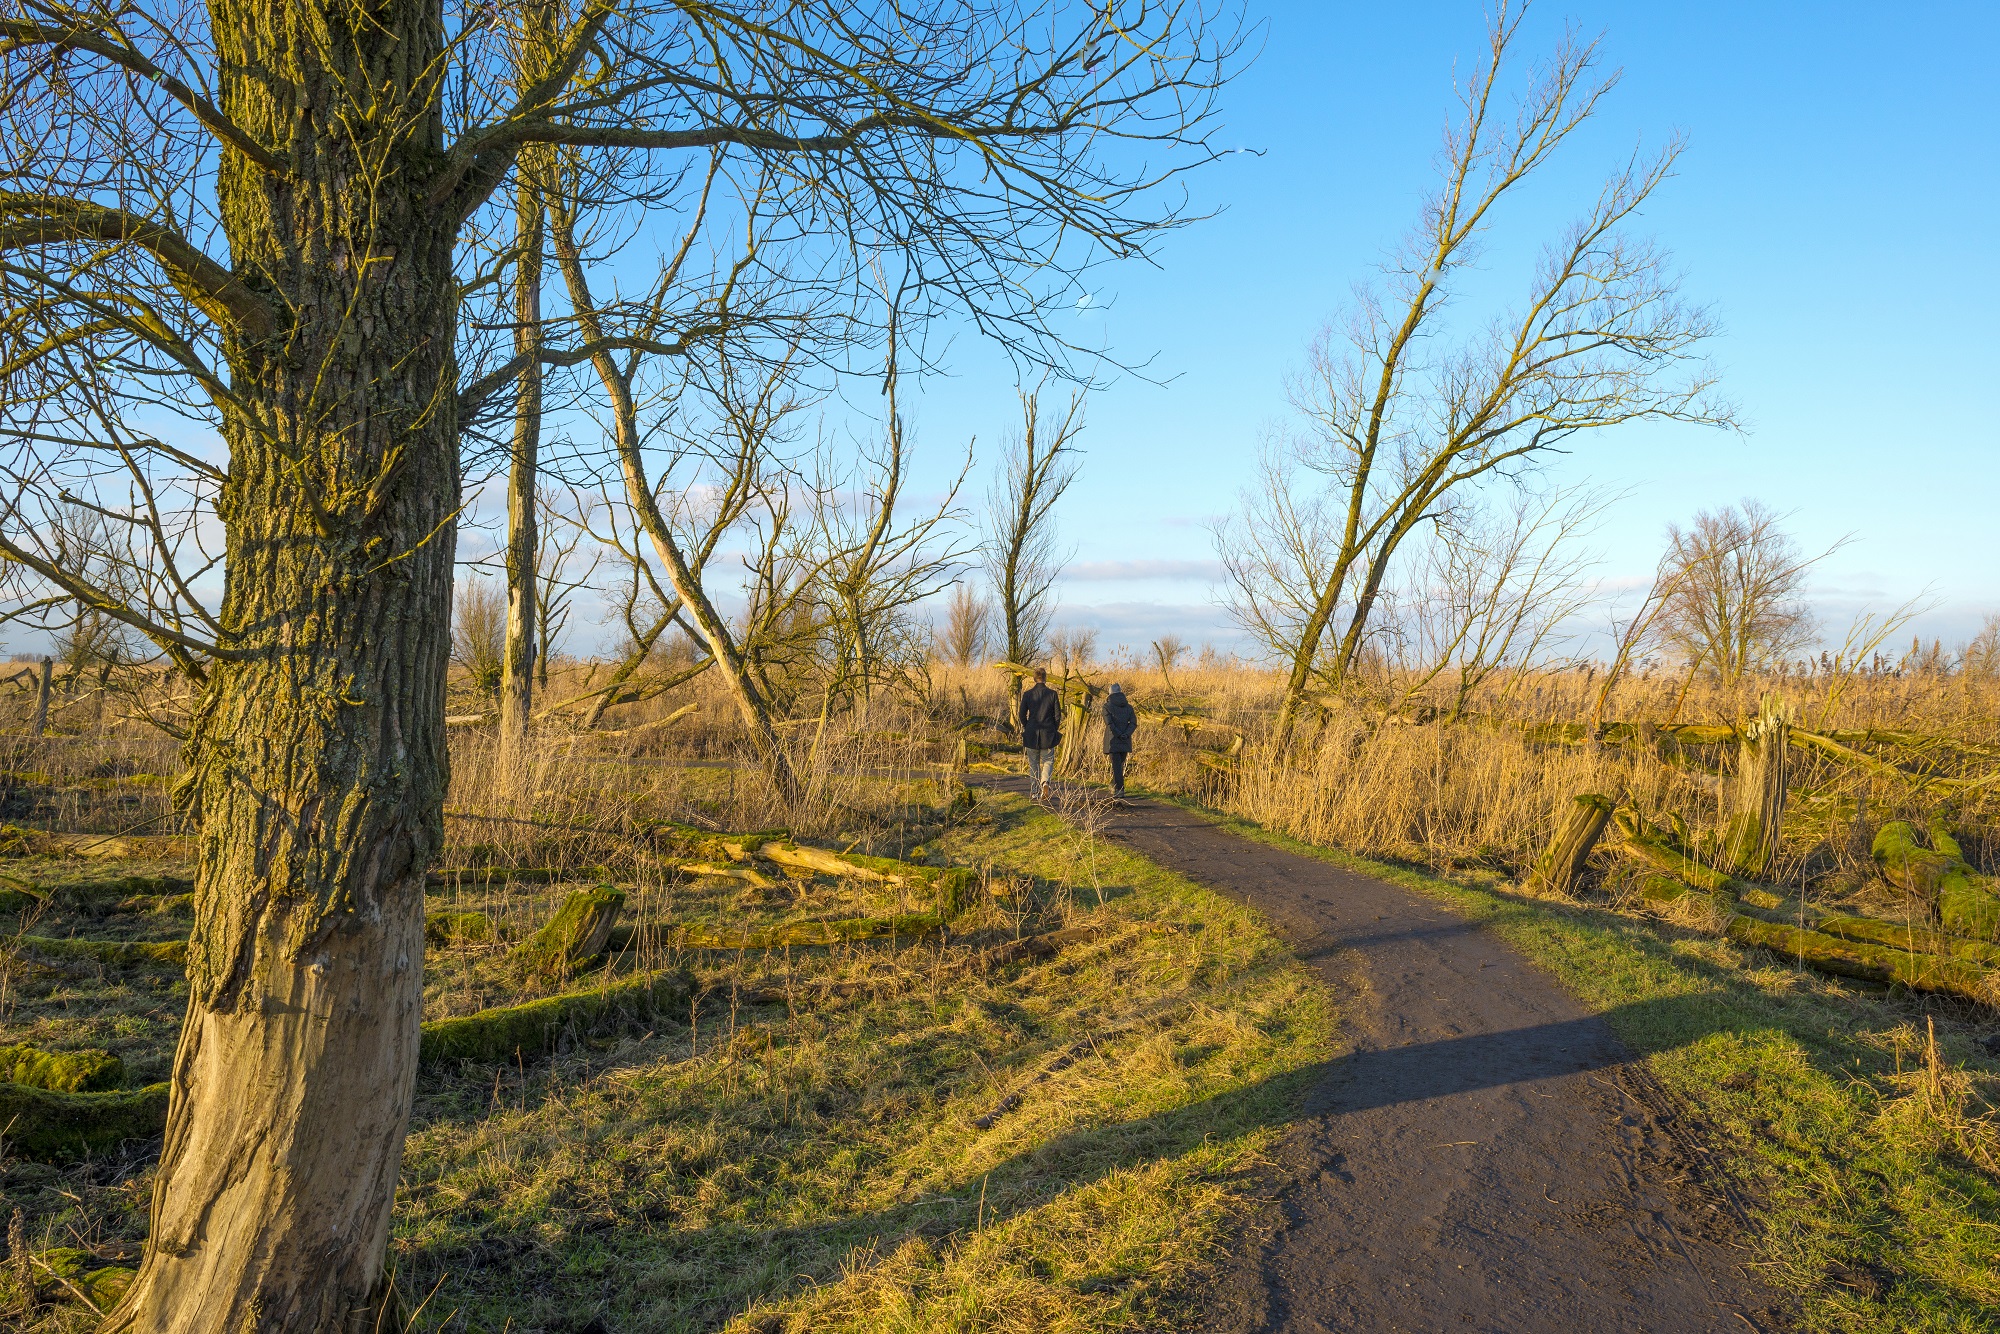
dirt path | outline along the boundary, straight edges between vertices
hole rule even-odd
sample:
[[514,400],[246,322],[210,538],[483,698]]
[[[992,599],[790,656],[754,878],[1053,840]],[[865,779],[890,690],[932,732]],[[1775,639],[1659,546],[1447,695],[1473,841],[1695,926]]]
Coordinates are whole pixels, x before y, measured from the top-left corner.
[[1117,815],[1110,835],[1151,860],[1263,911],[1333,989],[1352,1050],[1329,1061],[1283,1144],[1276,1226],[1239,1264],[1237,1306],[1255,1331],[1701,1331],[1781,1328],[1778,1299],[1748,1279],[1732,1204],[1700,1187],[1702,1150],[1678,1124],[1671,1104],[1604,1022],[1500,940],[1412,891],[1249,841],[1168,805],[1140,801]]

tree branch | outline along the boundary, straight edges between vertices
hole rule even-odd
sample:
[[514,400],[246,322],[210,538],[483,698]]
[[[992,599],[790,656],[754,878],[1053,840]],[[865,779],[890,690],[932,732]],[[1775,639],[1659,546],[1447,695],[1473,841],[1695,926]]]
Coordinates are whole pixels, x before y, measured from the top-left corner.
[[120,210],[85,201],[46,195],[0,192],[0,252],[72,242],[97,242],[134,245],[154,256],[165,268],[178,289],[207,315],[257,341],[277,332],[277,320],[271,306],[231,272],[170,227]]

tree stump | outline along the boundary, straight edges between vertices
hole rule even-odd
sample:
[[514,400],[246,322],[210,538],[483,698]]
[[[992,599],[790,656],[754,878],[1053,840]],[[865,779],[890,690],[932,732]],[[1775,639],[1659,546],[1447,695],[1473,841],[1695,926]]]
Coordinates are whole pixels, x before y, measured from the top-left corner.
[[612,886],[603,885],[573,891],[545,926],[516,950],[516,956],[538,971],[561,973],[603,953],[626,897],[622,891]]
[[1745,728],[1739,749],[1738,769],[1733,787],[1734,807],[1725,843],[1725,858],[1737,873],[1752,878],[1764,875],[1777,849],[1788,786],[1789,714],[1782,704],[1767,697],[1758,716]]
[[1572,811],[1562,828],[1538,860],[1530,878],[1530,887],[1541,893],[1569,894],[1580,879],[1588,858],[1610,818],[1613,808],[1611,800],[1599,794],[1585,794],[1575,798]]

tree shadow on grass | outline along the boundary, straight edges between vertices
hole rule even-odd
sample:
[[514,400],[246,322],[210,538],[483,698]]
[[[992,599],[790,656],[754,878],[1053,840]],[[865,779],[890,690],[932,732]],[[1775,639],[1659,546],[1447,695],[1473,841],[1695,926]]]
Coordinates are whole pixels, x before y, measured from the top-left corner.
[[[501,1301],[521,1284],[605,1319],[611,1329],[645,1309],[644,1327],[691,1331],[717,1328],[758,1300],[781,1300],[811,1284],[835,1281],[845,1268],[891,1252],[914,1237],[939,1245],[982,1224],[990,1228],[1110,1178],[1309,1117],[1453,1096],[1496,1086],[1539,1082],[1624,1064],[1629,1055],[1605,1037],[1605,1015],[1490,1034],[1447,1038],[1389,1049],[1352,1052],[1149,1115],[1079,1127],[1031,1145],[991,1167],[887,1208],[765,1228],[749,1222],[686,1228],[667,1209],[645,1210],[573,1232],[555,1246],[537,1237],[533,1219],[405,1256],[412,1278],[453,1273],[441,1298],[460,1285],[489,1290]],[[1699,1038],[1701,1024],[1636,1014],[1627,1018]],[[1079,1287],[1120,1282],[1137,1276],[1107,1272],[1071,1275]],[[1672,1008],[1685,997],[1622,1007],[1635,1012]],[[620,1275],[621,1293],[605,1293],[605,1274]],[[1033,1102],[1008,1116],[1033,1115]]]

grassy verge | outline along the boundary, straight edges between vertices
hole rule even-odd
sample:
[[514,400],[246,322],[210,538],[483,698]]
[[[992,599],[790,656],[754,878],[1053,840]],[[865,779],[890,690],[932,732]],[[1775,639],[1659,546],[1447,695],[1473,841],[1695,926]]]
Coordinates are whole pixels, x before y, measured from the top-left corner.
[[1181,802],[1244,837],[1383,878],[1435,898],[1494,930],[1603,1014],[1664,1082],[1691,1105],[1727,1151],[1761,1223],[1759,1268],[1768,1283],[1798,1295],[1808,1330],[1963,1331],[2000,1329],[2000,1128],[1990,1109],[2000,1101],[2000,1067],[1981,1040],[2000,1031],[1991,1013],[1953,1002],[1845,984],[1700,934],[1586,905],[1555,904],[1511,894],[1497,875],[1440,876],[1304,843],[1239,819]]
[[[1245,1197],[1244,1176],[1296,1102],[1298,1072],[1325,1057],[1334,1024],[1323,993],[1249,913],[1008,796],[984,801],[985,819],[931,844],[933,857],[982,866],[995,893],[944,942],[684,958],[708,993],[696,1011],[622,1043],[538,1068],[465,1069],[422,1086],[398,1207],[395,1246],[399,1287],[423,1308],[420,1328],[441,1331],[608,1328],[622,1330],[1088,1330],[1195,1327],[1193,1278],[1205,1271]],[[661,909],[679,920],[765,921],[797,914],[797,903],[684,886]],[[983,948],[1062,925],[1095,929],[1056,958],[995,968],[980,965]],[[455,996],[474,989],[464,963],[440,962]]]
[[[991,794],[973,819],[923,850],[932,860],[981,867],[981,900],[946,936],[767,952],[676,951],[663,944],[665,923],[759,924],[893,911],[892,891],[805,875],[767,888],[673,877],[643,863],[578,872],[627,882],[636,944],[602,969],[563,979],[523,971],[509,946],[554,911],[570,884],[450,884],[432,895],[432,909],[484,916],[498,937],[439,943],[426,953],[426,1014],[435,1019],[643,970],[685,970],[700,996],[687,1012],[571,1045],[553,1060],[427,1070],[420,1082],[391,1243],[398,1285],[427,1334],[480,1331],[1087,1330],[1200,1328],[1201,1280],[1250,1198],[1250,1171],[1295,1106],[1303,1071],[1326,1057],[1335,1024],[1326,995],[1251,914],[1013,797]],[[115,1049],[138,1074],[155,1078],[170,1058],[186,994],[176,970],[51,962],[5,951],[0,1041]],[[91,1162],[48,1164],[0,1155],[0,1184],[35,1253],[78,1268],[134,1261],[144,1234],[156,1142]],[[188,923],[112,912],[37,915],[36,932],[118,939],[184,934]],[[50,1281],[21,1329],[80,1332],[95,1319]],[[1011,940],[1063,930],[1062,949],[1004,955]]]

